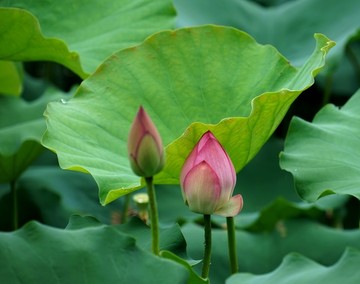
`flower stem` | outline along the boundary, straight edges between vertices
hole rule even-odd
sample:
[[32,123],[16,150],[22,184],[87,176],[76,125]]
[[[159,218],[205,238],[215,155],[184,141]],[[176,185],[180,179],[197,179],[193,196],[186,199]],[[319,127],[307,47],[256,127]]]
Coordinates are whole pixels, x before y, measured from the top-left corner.
[[13,228],[14,230],[18,229],[18,201],[17,194],[16,183],[15,181],[11,181],[10,183],[10,187],[13,204]]
[[236,244],[235,231],[234,218],[232,217],[227,217],[227,223],[228,243],[229,256],[231,272],[233,274],[238,272],[238,264],[237,255]]
[[150,221],[152,237],[152,250],[155,255],[159,255],[159,232],[158,215],[156,198],[154,185],[153,184],[153,177],[145,177],[145,179],[147,186],[147,190],[149,198],[150,214]]
[[212,240],[211,235],[211,215],[205,214],[204,215],[204,230],[205,242],[203,263],[202,272],[202,277],[204,278],[208,278],[210,268],[211,258],[211,244]]
[[121,216],[121,222],[122,224],[126,223],[128,218],[128,214],[130,203],[130,194],[128,194],[124,196],[123,205]]

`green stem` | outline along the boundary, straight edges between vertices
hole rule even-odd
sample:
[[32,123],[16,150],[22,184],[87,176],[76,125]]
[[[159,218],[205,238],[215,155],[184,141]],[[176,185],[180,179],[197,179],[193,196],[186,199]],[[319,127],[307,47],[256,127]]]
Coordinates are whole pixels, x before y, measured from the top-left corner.
[[211,241],[212,243],[211,234],[211,215],[205,214],[204,215],[204,230],[205,242],[203,263],[202,272],[202,277],[204,278],[208,278],[210,268],[211,258]]
[[10,188],[12,197],[13,205],[13,228],[14,230],[18,229],[18,200],[17,196],[16,181],[11,181],[10,184]]
[[124,196],[124,200],[123,205],[121,217],[121,223],[123,224],[127,222],[129,207],[130,203],[130,199],[131,195],[129,194],[128,194]]
[[159,255],[159,228],[158,215],[156,198],[154,185],[153,184],[153,177],[146,177],[145,179],[147,186],[147,190],[149,198],[150,213],[150,217],[152,237],[152,250],[155,255]]
[[238,272],[238,264],[237,255],[236,244],[235,231],[234,218],[232,217],[227,217],[227,224],[228,242],[229,258],[230,262],[231,272],[233,274]]

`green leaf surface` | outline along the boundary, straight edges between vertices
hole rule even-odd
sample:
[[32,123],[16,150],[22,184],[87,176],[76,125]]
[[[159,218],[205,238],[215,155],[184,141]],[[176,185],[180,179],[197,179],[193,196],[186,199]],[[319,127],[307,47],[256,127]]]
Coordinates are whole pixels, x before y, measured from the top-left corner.
[[66,103],[49,103],[46,113],[48,129],[43,139],[43,145],[56,152],[62,168],[88,172],[93,175],[100,188],[100,202],[105,204],[142,186],[140,179],[131,172],[127,156],[127,138],[131,123],[139,106],[143,105],[157,126],[165,144],[167,161],[165,168],[155,179],[156,184],[176,184],[179,180],[179,174],[184,161],[199,138],[205,131],[211,130],[228,152],[237,171],[243,168],[255,155],[277,127],[291,104],[302,91],[313,84],[315,76],[324,65],[325,56],[334,43],[323,35],[316,34],[316,48],[304,66],[298,69],[290,65],[273,47],[259,45],[246,33],[230,28],[214,26],[205,26],[194,28],[182,29],[172,32],[165,31],[150,37],[142,45],[120,51],[108,59],[94,74],[84,81],[73,98]]
[[[286,255],[292,252],[300,253],[322,265],[332,265],[337,262],[343,253],[346,247],[351,246],[360,249],[359,239],[360,237],[360,230],[355,230],[343,231],[327,227],[311,221],[298,219],[279,223],[273,231],[261,233],[254,233],[238,230],[236,232],[237,252],[239,264],[239,271],[256,274],[261,274],[268,273],[274,270],[279,266]],[[212,284],[223,284],[230,274],[230,269],[228,257],[227,240],[227,230],[216,229],[212,232],[213,237],[212,258],[210,272],[210,280]],[[190,223],[182,227],[182,231],[188,244],[188,252],[189,256],[196,259],[202,258],[203,254],[204,231],[202,227]],[[197,271],[202,267],[200,265],[196,267]]]
[[190,284],[210,284],[209,279],[206,279],[206,280],[200,277],[193,269],[187,261],[186,263],[186,261],[175,254],[171,252],[167,251],[161,251],[160,254],[163,257],[167,259],[169,259],[179,263],[184,266],[189,270],[190,274],[188,282]]
[[[86,77],[86,74],[83,70],[80,64],[79,56],[77,53],[69,51],[68,47],[64,41],[60,39],[52,37],[53,38],[45,37],[41,32],[39,23],[35,16],[29,12],[25,10],[14,8],[0,8],[0,57],[2,60],[23,61],[37,61],[41,60],[48,61],[53,61],[65,66],[82,77]],[[8,44],[10,41],[12,44]]]
[[70,217],[67,225],[65,229],[68,230],[77,230],[87,228],[98,227],[100,227],[105,226],[97,220],[97,219],[92,216],[83,216],[77,215],[75,214]]
[[[272,44],[295,65],[302,65],[307,59],[308,55],[312,48],[312,36],[315,32],[325,34],[337,43],[337,45],[329,56],[329,64],[338,64],[345,51],[345,47],[347,43],[360,29],[360,21],[358,15],[360,8],[360,2],[357,0],[349,0],[345,1],[339,6],[338,0],[301,0],[285,1],[280,5],[270,7],[263,7],[252,1],[246,1],[226,0],[220,2],[216,0],[200,0],[196,1],[188,0],[175,0],[175,6],[178,12],[177,25],[181,27],[208,24],[215,24],[235,27],[244,30],[254,37],[257,41],[263,44]],[[326,9],[326,13],[322,12]]]
[[0,233],[0,272],[1,280],[5,283],[90,283],[167,283],[186,283],[189,276],[188,271],[182,266],[174,262],[153,255],[139,248],[133,238],[119,231],[116,227],[97,224],[91,217],[84,220],[72,220],[68,230],[61,230],[45,226],[35,222],[30,222],[18,231],[7,233]]
[[329,267],[323,266],[299,254],[290,254],[286,256],[280,266],[275,270],[265,275],[239,274],[234,275],[227,279],[226,284],[235,284],[239,283],[246,284],[261,284],[265,283],[270,284],[297,284],[320,283],[336,284],[341,283],[356,283],[360,281],[360,272],[357,265],[360,260],[360,251],[353,248],[347,248],[342,256],[337,263]]
[[360,90],[340,109],[331,104],[327,105],[317,113],[312,123],[300,119],[296,117],[292,120],[286,140],[284,150],[281,154],[280,159],[280,164],[282,168],[292,173],[295,180],[296,190],[303,199],[312,202],[323,196],[334,193],[352,195],[360,200],[360,157],[358,153],[360,142]]
[[[35,205],[40,214],[40,221],[48,225],[57,227],[64,228],[68,222],[69,218],[72,214],[91,215],[103,223],[108,224],[117,222],[120,217],[122,202],[119,200],[105,207],[100,205],[98,201],[98,188],[91,176],[77,172],[65,171],[56,166],[32,166],[20,177],[18,184],[18,192],[19,198],[23,195],[27,196],[26,201]],[[26,211],[22,213],[26,216]]]
[[31,60],[48,60],[62,64],[83,78],[95,70],[98,65],[115,51],[127,47],[140,43],[148,36],[160,30],[172,28],[175,16],[175,12],[171,1],[167,0],[153,1],[140,0],[92,1],[82,0],[74,2],[69,0],[61,1],[45,0],[47,1],[24,0],[22,1],[0,1],[0,5],[13,8],[0,8],[0,58],[8,60],[26,61]]
[[22,90],[22,82],[23,78],[22,69],[20,65],[13,62],[7,61],[0,61],[0,94],[6,95],[19,96]]
[[360,54],[359,49],[353,48],[353,43],[360,44],[360,20],[358,14],[360,7],[360,0],[346,0],[340,6],[338,0],[308,0],[250,1],[226,0],[222,1],[212,0],[175,0],[174,4],[178,12],[177,26],[182,27],[209,24],[213,24],[231,26],[243,30],[251,35],[260,43],[273,45],[296,66],[302,65],[307,59],[308,55],[312,48],[312,33],[323,33],[338,44],[329,55],[325,68],[319,75],[318,82],[322,89],[329,90],[336,94],[351,96],[359,87],[359,62]]
[[46,128],[45,121],[43,115],[46,105],[49,101],[58,100],[65,94],[50,88],[47,93],[42,97],[32,102],[27,102],[18,97],[1,96],[0,99],[0,182],[8,182],[17,178],[26,168],[41,152],[44,149],[40,143],[41,138]]
[[[187,283],[193,284],[210,283],[198,276],[191,266],[200,262],[188,258],[186,251],[186,243],[178,224],[173,225],[172,227],[160,228],[160,256],[178,263],[183,266],[189,271],[190,275]],[[117,226],[117,229],[125,234],[131,235],[131,237],[135,238],[137,245],[141,248],[147,251],[151,251],[151,228],[138,218],[132,218],[128,223]],[[102,224],[91,217],[72,216],[68,228],[79,228],[79,226],[99,226]]]
[[[183,258],[184,259],[190,260],[186,254],[186,245],[185,240],[181,232],[179,225],[174,224],[170,227],[160,227],[160,250],[170,251]],[[136,239],[138,245],[145,250],[151,251],[151,234],[150,227],[144,224],[144,222],[137,218],[132,218],[129,222],[120,226],[119,230],[125,233],[129,234]]]

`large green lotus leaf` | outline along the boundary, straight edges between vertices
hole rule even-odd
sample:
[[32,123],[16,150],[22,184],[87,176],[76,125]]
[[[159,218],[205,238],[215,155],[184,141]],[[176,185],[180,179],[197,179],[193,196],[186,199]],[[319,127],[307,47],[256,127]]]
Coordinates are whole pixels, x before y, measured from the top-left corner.
[[32,102],[28,102],[20,98],[7,96],[0,96],[0,178],[0,182],[7,182],[12,181],[18,177],[26,168],[41,152],[44,148],[40,143],[41,138],[45,130],[46,126],[45,121],[42,114],[46,106],[49,101],[58,100],[65,95],[61,92],[50,88],[42,97]]
[[[161,251],[169,251],[178,255],[186,259],[188,258],[186,254],[186,245],[185,240],[178,224],[173,224],[172,226],[164,227],[160,227],[159,231],[160,233],[160,247]],[[132,217],[128,223],[115,226],[116,230],[125,234],[129,235],[136,240],[137,246],[146,251],[151,251],[151,232],[150,227],[137,217]],[[78,229],[85,228],[93,226],[105,226],[99,222],[95,217],[89,216],[72,215],[66,229]]]
[[7,95],[19,96],[22,90],[22,82],[23,78],[22,69],[19,64],[13,63],[15,62],[5,61],[0,61],[0,94]]
[[186,0],[176,0],[174,1],[178,14],[177,25],[181,27],[188,26],[208,24],[214,24],[232,26],[243,30],[249,33],[259,42],[265,44],[272,44],[294,64],[303,64],[307,59],[308,54],[311,50],[312,46],[312,35],[316,32],[325,34],[337,43],[337,45],[329,56],[329,63],[338,64],[344,52],[346,43],[354,36],[355,36],[360,28],[360,19],[358,15],[360,8],[360,1],[356,0],[350,0],[344,1],[340,7],[338,0],[299,0],[287,1],[281,5],[277,5],[272,7],[263,7],[251,1],[224,0],[220,2],[215,0],[200,0],[196,1]]
[[360,158],[358,152],[360,141],[360,131],[359,127],[360,123],[360,89],[341,109],[329,104],[322,108],[315,117],[312,123],[300,119],[296,117],[291,122],[288,134],[286,138],[285,147],[280,157],[280,164],[282,168],[292,173],[295,180],[296,190],[303,199],[312,202],[323,196],[334,193],[352,195],[360,200]]
[[[166,250],[171,251],[185,258],[186,258],[186,245],[185,240],[181,232],[179,225],[175,224],[168,227],[160,228],[160,244],[161,250]],[[152,243],[151,236],[150,228],[144,222],[137,218],[133,218],[127,223],[119,226],[119,230],[125,233],[129,234],[136,239],[138,245],[144,249],[150,251]]]
[[325,56],[334,43],[323,35],[316,34],[316,49],[302,68],[296,69],[271,46],[261,46],[247,34],[236,29],[216,26],[205,26],[162,32],[152,36],[139,46],[119,51],[102,64],[97,71],[82,83],[74,98],[65,103],[59,102],[49,104],[46,113],[48,130],[43,139],[43,145],[57,153],[61,167],[67,169],[85,171],[92,174],[100,187],[100,202],[106,204],[119,197],[141,187],[140,179],[131,172],[127,155],[127,142],[130,125],[140,105],[144,106],[159,129],[166,147],[167,162],[164,171],[154,178],[157,184],[178,183],[180,170],[185,159],[201,135],[207,130],[211,130],[228,152],[233,161],[237,171],[244,167],[255,155],[277,127],[291,104],[303,90],[313,84],[315,76],[324,65]]
[[44,1],[28,0],[18,1],[0,1],[0,5],[15,8],[13,9],[0,9],[0,58],[11,60],[50,60],[64,65],[79,75],[83,78],[89,73],[93,72],[98,65],[115,51],[123,48],[137,44],[151,34],[161,30],[172,28],[175,16],[175,11],[170,0],[151,1],[141,0],[133,0],[93,1],[81,0],[76,2],[68,0],[60,1],[48,0]]
[[360,279],[360,272],[358,268],[358,264],[360,260],[360,251],[353,248],[347,248],[342,256],[337,263],[329,267],[325,267],[299,254],[293,253],[286,256],[280,266],[276,270],[264,275],[254,275],[246,273],[240,274],[236,274],[227,279],[226,284],[235,284],[239,283],[246,284],[261,284],[265,283],[270,284],[297,284],[320,283],[338,284],[339,283],[357,283]]
[[[352,230],[344,231],[327,227],[311,221],[298,219],[279,222],[277,226],[272,232],[254,233],[238,230],[236,232],[237,252],[240,272],[245,272],[257,274],[262,274],[271,272],[279,266],[286,255],[292,252],[297,252],[323,265],[333,265],[342,255],[346,247],[351,246],[360,249],[359,239],[360,235],[360,230]],[[213,239],[212,256],[210,272],[210,277],[211,283],[217,284],[224,283],[226,278],[230,276],[230,270],[228,256],[227,230],[215,229],[212,232]],[[203,227],[190,223],[182,227],[182,231],[188,244],[188,252],[189,256],[196,259],[200,259],[203,257],[204,243],[204,232]],[[197,270],[201,269],[201,264],[195,267]]]
[[94,221],[73,220],[67,230],[61,230],[42,225],[36,222],[30,222],[19,230],[11,233],[0,233],[0,275],[3,283],[111,283],[186,283],[188,276],[188,271],[182,266],[176,263],[156,256],[139,248],[132,237],[111,226],[100,225]]
[[[36,61],[40,60],[53,61],[62,64],[82,77],[87,77],[81,66],[78,54],[69,50],[65,42],[61,39],[45,37],[41,32],[39,23],[35,16],[29,12],[25,10],[13,8],[0,8],[0,57],[2,60],[25,61]],[[60,19],[57,20],[61,23]]]
[[[160,228],[160,254],[161,256],[172,260],[186,267],[190,274],[189,280],[188,284],[203,283],[207,283],[209,282],[204,280],[200,277],[194,272],[191,266],[197,264],[201,262],[201,260],[197,261],[190,259],[187,254],[186,251],[187,244],[186,243],[183,235],[178,224],[174,224],[171,226]],[[129,222],[118,227],[123,232],[129,234],[136,239],[137,244],[142,248],[149,251],[151,250],[151,233],[150,228],[146,225],[140,219],[136,218],[132,218]]]
[[[324,70],[319,76],[319,85],[324,89],[330,90],[337,94],[341,94],[349,96],[359,88],[359,74],[358,69],[360,53],[358,49],[353,49],[352,41],[360,42],[360,19],[358,15],[360,4],[359,0],[346,0],[340,7],[337,0],[307,0],[251,1],[225,0],[220,2],[216,0],[200,0],[196,1],[186,0],[174,0],[175,5],[178,12],[177,26],[181,27],[208,24],[215,24],[235,27],[247,32],[262,44],[272,44],[296,66],[304,63],[312,47],[312,34],[316,32],[325,34],[338,44],[329,56]],[[261,7],[256,1],[264,5]],[[326,13],[322,12],[326,9]]]
[[[320,74],[318,82],[323,89],[331,90],[335,93],[349,96],[359,88],[358,59],[360,55],[359,49],[353,47],[353,41],[360,42],[360,21],[358,15],[360,7],[360,2],[356,0],[349,0],[344,2],[340,10],[338,0],[311,0],[249,1],[227,0],[222,1],[210,0],[191,1],[187,0],[174,0],[175,6],[178,12],[177,26],[181,27],[208,24],[214,24],[230,26],[246,31],[262,44],[272,44],[295,65],[302,65],[311,49],[313,33],[318,32],[325,34],[338,44],[329,56],[324,71]],[[326,13],[322,12],[326,9]]]
[[189,263],[175,254],[171,252],[167,251],[161,251],[160,254],[163,257],[172,260],[181,264],[186,267],[189,271],[190,273],[188,283],[191,284],[209,284],[210,282],[209,278],[205,279],[199,276],[201,274],[196,273]]
[[[185,240],[181,232],[179,225],[175,223],[172,227],[160,228],[160,253],[161,257],[166,258],[178,263],[186,268],[189,272],[189,278],[187,283],[194,284],[208,283],[209,282],[203,279],[193,270],[191,266],[200,262],[189,259],[186,253],[186,245]],[[143,249],[150,251],[151,249],[151,230],[144,222],[137,218],[133,218],[127,223],[116,227],[119,231],[129,235],[135,239],[138,246]],[[69,224],[66,229],[77,229],[92,226],[101,226],[101,223],[92,217],[81,217],[76,215],[71,217]]]

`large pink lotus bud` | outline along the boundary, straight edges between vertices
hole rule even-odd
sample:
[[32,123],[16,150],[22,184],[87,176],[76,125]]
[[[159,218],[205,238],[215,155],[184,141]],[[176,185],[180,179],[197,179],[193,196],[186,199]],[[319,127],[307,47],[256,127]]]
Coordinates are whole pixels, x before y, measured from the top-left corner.
[[232,196],[236,182],[236,172],[229,156],[211,132],[209,131],[203,135],[187,158],[182,169],[180,179],[183,197],[190,210],[197,213],[206,214],[215,214],[227,217],[232,217],[238,214],[242,208],[243,204],[243,200],[241,195]]
[[151,177],[158,173],[163,169],[165,162],[165,156],[162,141],[159,133],[156,127],[148,115],[142,107],[140,107],[138,112],[131,127],[128,143],[128,151],[130,162],[132,169],[136,175],[144,177]]

